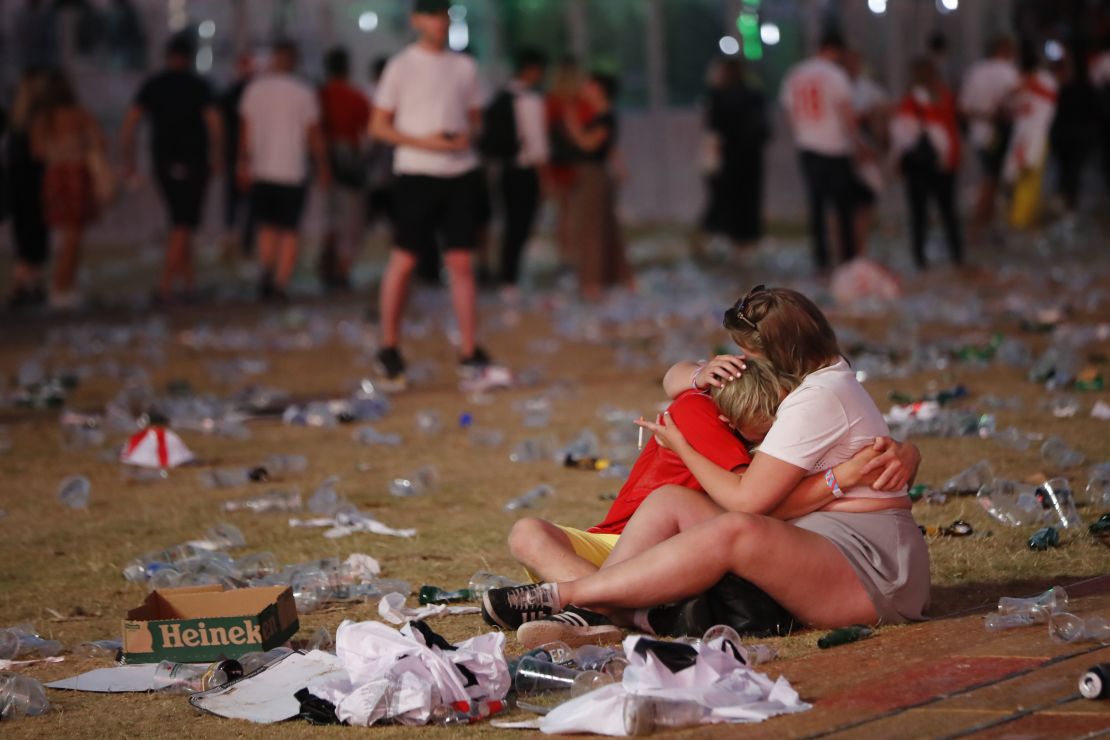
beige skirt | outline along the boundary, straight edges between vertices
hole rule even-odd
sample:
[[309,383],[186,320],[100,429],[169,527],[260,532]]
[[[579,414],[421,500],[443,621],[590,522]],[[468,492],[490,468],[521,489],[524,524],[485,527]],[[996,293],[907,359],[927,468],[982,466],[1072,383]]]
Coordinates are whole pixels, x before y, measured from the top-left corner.
[[926,542],[910,511],[899,509],[866,513],[816,512],[792,521],[794,525],[823,536],[837,546],[850,563],[871,598],[881,623],[896,623],[925,620],[929,602],[930,584],[929,554]]
[[574,251],[580,285],[584,287],[610,286],[628,281],[631,274],[625,255],[624,245],[617,218],[616,207],[616,188],[603,163],[586,162],[575,165],[575,176],[569,202],[571,225],[571,246]]

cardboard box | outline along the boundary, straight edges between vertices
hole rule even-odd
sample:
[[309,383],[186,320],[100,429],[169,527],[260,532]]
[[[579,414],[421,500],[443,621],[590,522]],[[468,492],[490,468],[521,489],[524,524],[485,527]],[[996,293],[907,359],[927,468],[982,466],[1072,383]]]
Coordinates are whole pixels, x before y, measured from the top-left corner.
[[264,651],[283,644],[293,637],[300,628],[291,588],[284,586],[224,590],[223,586],[217,584],[152,591],[147,597],[143,605],[129,611],[123,623],[123,643],[124,663],[149,663],[171,660],[177,662],[211,662],[225,658],[234,658],[249,652]]

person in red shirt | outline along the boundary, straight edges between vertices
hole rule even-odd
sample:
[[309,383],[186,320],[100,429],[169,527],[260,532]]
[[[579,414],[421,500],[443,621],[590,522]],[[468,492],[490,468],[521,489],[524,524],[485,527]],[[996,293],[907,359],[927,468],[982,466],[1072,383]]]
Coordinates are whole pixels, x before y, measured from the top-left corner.
[[320,259],[321,278],[327,289],[344,289],[349,287],[350,268],[361,244],[364,231],[364,189],[366,182],[366,164],[363,152],[370,116],[370,104],[365,95],[349,82],[349,56],[345,49],[336,48],[329,51],[325,58],[326,81],[319,92],[323,134],[335,182],[328,201],[329,225]]
[[[552,581],[582,578],[596,571],[613,551],[628,521],[649,495],[663,486],[674,484],[697,491],[705,491],[678,455],[653,438],[648,441],[603,521],[585,531],[530,517],[516,521],[507,540],[511,552],[534,580]],[[752,458],[747,446],[758,444],[771,426],[777,405],[795,383],[777,376],[766,361],[748,357],[744,374],[738,379],[712,391],[693,388],[676,397],[665,412],[681,427],[688,441],[700,453],[720,467],[742,475]],[[834,469],[841,486],[853,486],[861,480],[863,466],[879,454],[870,446]],[[802,480],[793,495],[825,496],[827,488],[823,475],[811,475]]]
[[960,140],[955,100],[944,84],[933,62],[923,56],[912,63],[910,89],[900,101],[891,124],[892,145],[904,178],[909,209],[913,254],[916,265],[921,271],[926,268],[925,250],[928,199],[935,200],[940,214],[952,262],[959,266],[963,260],[962,237],[956,206],[956,176],[960,158]]

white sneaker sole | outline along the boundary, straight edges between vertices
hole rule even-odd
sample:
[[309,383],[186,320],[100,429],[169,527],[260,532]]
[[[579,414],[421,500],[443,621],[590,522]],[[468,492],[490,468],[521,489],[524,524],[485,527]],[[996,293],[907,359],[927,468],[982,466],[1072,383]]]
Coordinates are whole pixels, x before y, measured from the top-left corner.
[[517,631],[517,638],[525,648],[529,649],[555,641],[562,641],[572,648],[584,645],[597,645],[617,643],[622,639],[623,634],[621,629],[614,625],[606,625],[587,627],[574,626],[549,620],[538,620],[523,624]]

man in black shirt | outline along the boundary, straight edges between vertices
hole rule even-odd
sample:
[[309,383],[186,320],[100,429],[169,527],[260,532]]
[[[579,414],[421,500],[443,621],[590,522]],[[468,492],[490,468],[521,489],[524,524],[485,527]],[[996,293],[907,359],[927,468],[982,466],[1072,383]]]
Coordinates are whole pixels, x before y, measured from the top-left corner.
[[143,118],[147,117],[151,128],[151,158],[156,180],[166,205],[171,225],[165,265],[157,293],[159,300],[169,300],[178,282],[186,293],[192,290],[194,277],[191,253],[192,235],[200,222],[206,189],[210,175],[219,173],[222,167],[222,130],[220,118],[208,83],[192,70],[195,48],[192,38],[178,34],[167,43],[165,69],[144,82],[128,111],[123,124],[122,148],[125,171],[129,179],[133,179],[136,171],[136,131]]

